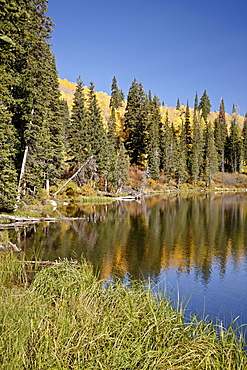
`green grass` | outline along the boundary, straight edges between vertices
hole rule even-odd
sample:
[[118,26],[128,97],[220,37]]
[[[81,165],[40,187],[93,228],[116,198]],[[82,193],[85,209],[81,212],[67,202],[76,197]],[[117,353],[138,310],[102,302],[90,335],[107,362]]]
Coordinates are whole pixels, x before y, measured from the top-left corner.
[[1,274],[0,299],[0,368],[5,370],[22,369],[139,369],[143,370],[148,369],[247,369],[247,359],[244,349],[244,342],[238,338],[233,328],[218,330],[213,324],[193,319],[189,324],[185,324],[183,312],[174,310],[170,301],[163,297],[154,297],[150,289],[146,288],[140,283],[133,283],[131,289],[127,289],[119,282],[106,289],[103,284],[94,277],[91,266],[85,263],[77,266],[68,263],[42,268],[29,286],[26,282],[26,275],[23,264],[12,254],[1,253],[0,258],[0,270]]

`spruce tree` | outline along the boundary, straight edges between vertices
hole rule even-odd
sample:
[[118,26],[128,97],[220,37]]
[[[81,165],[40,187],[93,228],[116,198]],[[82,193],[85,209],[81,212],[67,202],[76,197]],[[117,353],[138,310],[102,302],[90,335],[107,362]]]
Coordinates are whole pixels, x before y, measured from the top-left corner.
[[70,124],[67,131],[69,148],[68,149],[68,159],[71,164],[77,169],[83,164],[89,155],[88,154],[87,142],[89,138],[89,127],[87,113],[86,100],[84,92],[83,82],[80,75],[77,80],[77,84],[73,100],[73,104],[71,114]]
[[110,105],[109,103],[110,108],[112,108],[117,109],[123,105],[124,98],[124,94],[123,94],[122,90],[119,89],[118,86],[116,77],[114,75],[112,82],[111,88],[111,92]]
[[193,138],[192,143],[191,164],[191,177],[194,184],[199,180],[202,175],[203,169],[203,163],[204,159],[203,154],[204,143],[203,136],[203,132],[200,117],[198,117],[196,108],[196,106],[194,110],[193,121]]
[[88,156],[93,155],[94,160],[95,160],[98,167],[98,173],[100,177],[105,176],[106,175],[104,170],[107,158],[106,153],[107,148],[108,150],[107,144],[106,131],[104,127],[102,118],[96,95],[94,86],[93,82],[90,82],[89,90],[88,95],[88,129],[87,148],[87,152]]
[[208,187],[210,187],[213,179],[213,175],[217,172],[218,168],[218,159],[217,150],[215,145],[214,134],[213,128],[211,122],[208,122],[206,127],[205,138],[205,165],[204,163],[205,169],[205,173],[206,183]]
[[131,164],[143,165],[145,161],[146,154],[147,126],[147,99],[141,83],[137,83],[136,79],[134,79],[128,93],[127,100],[127,104],[125,114],[124,130],[125,138],[125,146],[129,155]]
[[185,134],[186,142],[186,159],[187,167],[189,174],[191,171],[191,162],[192,144],[192,131],[190,119],[190,114],[188,100],[187,102],[185,114],[184,130]]
[[204,92],[200,100],[199,106],[198,107],[205,122],[207,122],[207,119],[210,112],[211,105],[210,100],[207,94],[206,90],[204,90]]
[[245,163],[246,166],[247,162],[247,112],[246,112],[244,120],[243,131],[242,130],[243,144],[243,160]]
[[170,123],[168,113],[168,109],[166,112],[165,120],[164,124],[160,123],[159,133],[160,141],[160,169],[163,170],[164,174],[171,178],[175,170],[177,157],[176,156],[176,152],[177,148],[175,134],[173,125]]
[[[8,91],[8,99],[4,98],[4,103],[12,113],[11,120],[16,129],[19,142],[18,150],[15,161],[18,172],[20,172],[24,152],[28,148],[25,176],[26,191],[36,196],[44,185],[44,180],[55,179],[59,173],[61,165],[63,151],[61,129],[59,118],[59,93],[55,61],[48,42],[52,29],[52,21],[46,16],[47,8],[47,0],[17,1],[8,2],[1,2],[0,7],[0,14],[3,33],[13,41],[13,48],[9,49],[7,58],[1,53],[0,59],[4,66],[4,71],[9,77],[5,81],[5,86]],[[46,141],[51,150],[47,151],[40,144],[40,134],[47,133]]]
[[215,122],[214,134],[215,138],[215,144],[217,149],[218,155],[219,166],[219,170],[223,173],[225,172],[225,153],[227,138],[227,126],[226,122],[225,113],[224,101],[225,100],[221,99],[220,104],[219,113],[218,117]]
[[187,168],[187,153],[186,136],[185,131],[183,123],[182,125],[180,139],[178,142],[177,149],[177,157],[176,168],[176,172],[178,187],[180,187],[180,184],[185,183],[187,180],[188,175]]
[[70,119],[70,115],[68,105],[66,100],[62,99],[59,100],[60,108],[60,114],[59,114],[62,130],[62,139],[65,153],[67,154],[69,150],[69,139]]
[[[15,129],[11,122],[11,114],[3,104],[4,103],[0,103],[0,211],[12,211],[15,206],[17,198],[17,172],[15,168],[15,163],[14,163],[16,151],[16,134]],[[1,96],[0,99],[1,102]]]
[[126,149],[124,144],[122,140],[120,142],[118,155],[117,158],[117,172],[118,190],[121,192],[122,187],[126,182],[128,178],[128,167],[130,163],[129,157]]
[[154,96],[153,100],[150,95],[148,102],[148,128],[147,126],[148,133],[147,146],[147,150],[148,158],[147,156],[148,174],[153,180],[157,180],[159,177],[160,162],[159,143],[159,128],[161,120],[160,107],[160,103],[158,97]]
[[242,162],[243,158],[242,156],[243,146],[242,148],[243,141],[242,143],[241,129],[238,123],[236,115],[233,115],[230,130],[230,132],[228,140],[228,152],[227,154],[228,158],[228,162],[231,172],[242,172]]

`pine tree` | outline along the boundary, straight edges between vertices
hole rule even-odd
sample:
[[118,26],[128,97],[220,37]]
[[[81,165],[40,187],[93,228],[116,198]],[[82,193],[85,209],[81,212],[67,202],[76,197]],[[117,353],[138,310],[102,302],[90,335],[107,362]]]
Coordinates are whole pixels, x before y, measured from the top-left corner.
[[205,174],[207,186],[210,187],[212,182],[213,176],[217,171],[218,167],[218,157],[214,139],[214,132],[212,126],[213,125],[209,122],[206,127],[205,140],[205,165],[204,163],[205,169]]
[[203,154],[204,143],[203,136],[203,132],[200,118],[198,117],[197,112],[196,106],[195,106],[193,118],[193,139],[192,143],[191,164],[191,177],[194,184],[198,181],[202,174],[203,170],[203,163],[204,159]]
[[194,114],[199,110],[198,97],[198,96],[197,92],[196,92],[194,104]]
[[148,133],[147,146],[147,150],[148,158],[147,156],[148,174],[153,180],[157,180],[159,177],[160,162],[159,145],[159,128],[161,120],[160,107],[160,103],[158,98],[156,95],[152,100],[151,93],[148,100],[148,128],[147,126]]
[[100,177],[105,175],[104,169],[106,162],[106,154],[107,146],[106,131],[104,127],[102,118],[95,91],[93,82],[90,82],[89,90],[88,95],[88,129],[87,150],[88,156],[93,155],[94,160],[95,160],[98,167],[98,173]]
[[14,127],[11,122],[11,115],[1,102],[0,104],[0,211],[12,211],[15,207],[17,196],[17,174],[14,163],[16,150],[15,147],[16,146],[15,131]]
[[186,159],[187,167],[189,174],[191,171],[191,162],[192,144],[192,130],[190,120],[190,114],[188,100],[187,102],[185,114],[184,130],[185,134],[186,144]]
[[147,121],[147,99],[141,83],[137,83],[135,78],[128,92],[126,111],[125,112],[124,135],[125,133],[125,146],[129,155],[131,164],[135,164],[139,165],[144,163],[146,157]]
[[204,90],[204,92],[200,100],[199,106],[198,107],[205,122],[207,122],[207,119],[210,112],[211,105],[210,100],[207,94],[206,90]]
[[89,135],[89,127],[87,113],[86,100],[84,92],[83,82],[80,75],[77,80],[77,84],[74,96],[72,110],[71,115],[70,124],[68,128],[68,139],[69,147],[68,149],[69,161],[76,169],[80,167],[85,161],[89,155],[88,152],[87,143]]
[[175,174],[174,173],[176,165],[177,155],[176,151],[177,149],[176,140],[173,126],[169,121],[168,111],[166,111],[165,121],[164,124],[160,123],[159,131],[160,143],[160,169],[169,177],[170,177]]
[[[5,82],[5,86],[9,92],[8,101],[4,99],[4,103],[12,114],[11,120],[17,131],[17,135],[20,143],[15,161],[18,171],[20,171],[24,152],[28,147],[28,153],[25,176],[26,190],[36,196],[42,188],[46,179],[55,179],[59,172],[62,160],[62,150],[63,152],[61,129],[59,118],[59,93],[55,61],[48,42],[52,29],[52,21],[46,16],[47,8],[47,0],[17,1],[10,2],[0,4],[0,14],[3,32],[13,40],[14,47],[9,50],[7,59],[1,54],[0,59],[4,66],[4,72],[10,77]],[[48,145],[53,150],[48,152],[39,145],[41,133],[48,133],[45,139]]]
[[246,111],[244,122],[242,134],[243,140],[243,161],[244,161],[246,165],[247,163],[247,113]]
[[227,126],[226,122],[225,113],[224,101],[225,100],[221,99],[220,104],[219,113],[218,117],[215,122],[214,134],[215,138],[215,144],[217,149],[218,155],[219,166],[219,170],[223,173],[225,172],[225,150],[227,139]]
[[108,105],[112,108],[117,109],[120,107],[122,107],[124,100],[124,95],[122,91],[118,87],[116,77],[114,76],[112,81],[111,92],[110,104]]
[[62,99],[59,100],[60,108],[60,119],[62,130],[62,139],[65,152],[67,154],[69,150],[69,137],[70,121],[70,117],[68,105],[66,100]]
[[181,105],[180,103],[180,99],[178,98],[177,100],[176,109],[179,110]]
[[120,192],[122,187],[125,183],[127,181],[128,175],[128,167],[130,163],[129,157],[127,153],[127,151],[124,145],[123,141],[120,141],[119,151],[117,159],[117,172],[118,188]]
[[228,154],[227,152],[228,159],[228,163],[232,172],[242,172],[242,159],[243,161],[242,152],[243,149],[242,144],[241,129],[238,123],[237,117],[238,116],[233,114],[232,119],[230,130],[230,134],[228,140]]
[[178,142],[177,148],[177,152],[176,173],[178,186],[179,188],[181,183],[186,183],[188,174],[187,169],[187,155],[186,136],[184,127],[183,123],[182,125],[180,139]]

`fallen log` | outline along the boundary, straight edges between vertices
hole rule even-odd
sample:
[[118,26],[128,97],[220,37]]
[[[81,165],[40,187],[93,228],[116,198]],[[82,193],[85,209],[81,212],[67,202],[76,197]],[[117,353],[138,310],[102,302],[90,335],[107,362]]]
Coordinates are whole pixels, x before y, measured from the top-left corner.
[[5,217],[14,222],[0,224],[0,230],[3,229],[11,229],[20,227],[24,227],[30,225],[43,222],[51,222],[68,221],[81,220],[85,220],[88,218],[84,217],[69,217],[51,218],[47,217],[43,218],[39,218],[25,217],[18,216],[0,215],[0,219],[1,217]]
[[37,265],[44,266],[46,266],[59,265],[67,263],[75,265],[79,264],[78,263],[77,261],[70,261],[66,260],[56,261],[34,261],[30,260],[32,261],[18,261],[25,264]]

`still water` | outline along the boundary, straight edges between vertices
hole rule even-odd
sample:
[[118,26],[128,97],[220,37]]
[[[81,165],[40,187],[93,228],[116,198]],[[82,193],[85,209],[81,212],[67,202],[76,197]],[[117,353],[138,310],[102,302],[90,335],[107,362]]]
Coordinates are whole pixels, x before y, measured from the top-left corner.
[[195,312],[204,317],[208,315],[213,318],[219,318],[226,325],[239,315],[238,324],[247,324],[247,193],[230,193],[222,195],[218,193],[196,195],[184,197],[180,195],[158,196],[145,197],[139,201],[119,201],[106,205],[71,205],[59,208],[58,212],[64,216],[83,217],[81,220],[41,224],[22,231],[18,235],[12,232],[12,239],[26,251],[29,258],[41,258],[45,260],[54,260],[59,258],[78,259],[85,258],[93,264],[95,271],[101,278],[110,279],[117,276],[130,283],[132,278],[143,279],[151,277],[156,290],[168,292],[175,301],[178,299],[187,303],[188,312]]

